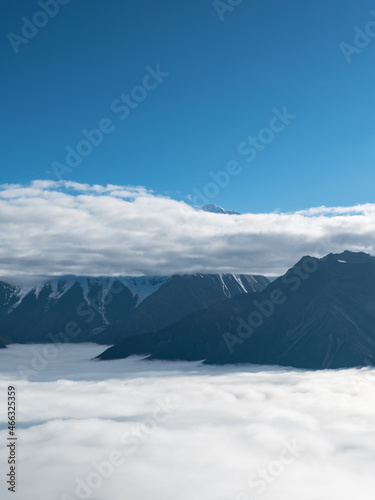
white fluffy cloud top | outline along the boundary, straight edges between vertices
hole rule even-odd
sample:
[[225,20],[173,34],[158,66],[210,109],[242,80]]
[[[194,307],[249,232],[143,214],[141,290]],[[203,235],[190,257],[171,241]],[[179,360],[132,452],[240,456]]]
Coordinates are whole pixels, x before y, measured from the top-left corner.
[[[65,345],[57,355],[45,364],[44,345],[11,346],[0,352],[0,391],[2,404],[0,410],[0,440],[2,444],[0,468],[5,479],[7,431],[6,398],[8,385],[17,386],[17,494],[7,492],[4,479],[1,484],[1,498],[23,500],[193,500],[354,500],[372,500],[374,496],[375,424],[374,388],[375,369],[357,369],[313,372],[263,367],[203,367],[196,363],[149,362],[133,359],[103,362],[89,360],[104,350],[104,346],[82,345]],[[28,380],[17,373],[20,366],[40,369]]]
[[183,202],[155,194],[141,187],[87,185],[63,181],[35,181],[28,185],[0,185],[0,277],[73,274],[80,275],[166,275],[174,273],[211,272],[255,273],[279,276],[304,255],[322,256],[330,252],[340,252],[346,249],[373,253],[375,246],[375,203],[350,207],[320,207],[292,213],[263,213],[236,215],[213,214],[198,210]]

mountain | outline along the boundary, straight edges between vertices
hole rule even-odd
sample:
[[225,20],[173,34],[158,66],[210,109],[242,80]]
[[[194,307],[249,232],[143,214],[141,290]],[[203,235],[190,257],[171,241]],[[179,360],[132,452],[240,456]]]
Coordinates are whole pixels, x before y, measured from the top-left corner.
[[213,275],[196,274],[155,277],[105,277],[97,278],[69,276],[44,280],[31,286],[21,287],[0,282],[0,343],[21,342],[41,342],[62,341],[66,334],[74,342],[88,341],[109,344],[119,341],[128,336],[159,329],[168,325],[188,314],[228,297],[232,297],[237,294],[263,290],[270,282],[262,276],[221,274]]
[[243,293],[251,293],[263,290],[269,284],[269,280],[262,276],[225,274],[195,274],[191,275],[174,275],[161,286],[156,293],[150,295],[137,307],[121,320],[109,327],[94,339],[97,343],[115,343],[126,337],[142,333],[156,331],[177,321],[191,313],[211,305],[226,298],[230,298]]
[[214,304],[208,308],[197,312],[155,333],[149,333],[128,339],[106,350],[99,358],[104,359],[122,358],[134,354],[147,355],[151,358],[175,360],[205,360],[205,364],[249,363],[278,365],[312,369],[340,368],[375,364],[375,258],[367,254],[347,252],[340,254],[330,254],[323,258],[304,257],[283,276],[275,280],[263,291],[253,294],[244,294]]
[[219,214],[239,215],[241,215],[241,213],[236,211],[229,211],[224,209],[220,206],[215,204],[212,204],[208,203],[210,204],[205,204],[201,209],[204,211]]
[[108,325],[113,323],[122,317],[144,300],[149,294],[153,293],[169,278],[165,277],[119,278],[93,278],[69,276],[42,281],[32,286],[22,287],[17,287],[4,283],[0,283],[0,334],[9,341],[18,342],[43,342],[53,340],[53,336],[66,329],[69,323],[75,323],[82,332],[70,340],[77,341],[92,340],[92,334],[103,329]]

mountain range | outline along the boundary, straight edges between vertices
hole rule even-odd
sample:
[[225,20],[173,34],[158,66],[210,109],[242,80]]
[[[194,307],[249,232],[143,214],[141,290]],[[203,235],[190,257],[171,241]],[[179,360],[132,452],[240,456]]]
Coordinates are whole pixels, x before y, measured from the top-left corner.
[[207,364],[250,363],[320,369],[375,365],[375,258],[368,254],[347,251],[340,254],[330,254],[322,258],[304,257],[284,275],[271,282],[265,276],[226,274],[200,274],[142,277],[82,277],[70,276],[42,279],[30,286],[18,286],[0,281],[0,349],[13,342],[59,342],[67,331],[74,329],[77,333],[69,340],[75,342],[94,342],[112,346],[99,356],[101,360],[122,358],[132,355],[142,355],[152,359],[177,360],[200,360]]
[[170,276],[98,278],[70,276],[45,279],[29,286],[16,286],[0,281],[0,347],[12,342],[56,342],[61,340],[67,330],[79,332],[69,339],[75,342],[93,342],[105,344],[112,344],[132,335],[159,330],[195,311],[207,307],[216,302],[239,294],[260,291],[269,284],[269,280],[262,276],[226,274],[194,274]]
[[155,332],[150,332],[127,339],[108,349],[98,357],[103,360],[121,358],[133,355],[145,355],[150,359],[179,360],[203,360],[207,364],[248,363],[289,366],[312,369],[340,368],[375,364],[375,258],[367,254],[347,251],[341,254],[330,254],[321,259],[305,256],[283,276],[270,283],[265,289],[254,293],[239,295],[213,304]]

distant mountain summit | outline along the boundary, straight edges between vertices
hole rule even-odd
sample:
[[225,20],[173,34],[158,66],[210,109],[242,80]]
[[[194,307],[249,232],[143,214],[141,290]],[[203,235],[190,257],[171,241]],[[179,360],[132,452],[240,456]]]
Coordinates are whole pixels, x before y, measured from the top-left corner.
[[126,340],[102,353],[100,359],[112,359],[137,354],[147,355],[151,358],[175,360],[204,360],[208,364],[247,363],[279,365],[311,369],[341,368],[370,365],[375,365],[375,258],[367,254],[346,251],[340,254],[330,254],[323,258],[304,257],[283,276],[275,280],[263,291],[253,294],[245,294],[214,304],[203,311],[199,311],[155,333],[149,333]]
[[207,212],[209,212],[219,214],[239,215],[241,215],[241,213],[236,211],[229,211],[224,209],[220,206],[215,204],[206,204],[200,209]]

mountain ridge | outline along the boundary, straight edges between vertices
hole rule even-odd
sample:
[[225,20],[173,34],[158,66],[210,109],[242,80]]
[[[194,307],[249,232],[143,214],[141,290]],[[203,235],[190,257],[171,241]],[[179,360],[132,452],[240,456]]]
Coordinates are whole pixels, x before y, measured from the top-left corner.
[[33,285],[29,284],[23,287],[0,281],[0,339],[3,343],[18,342],[50,342],[70,322],[74,322],[80,331],[72,341],[78,342],[87,341],[110,344],[120,340],[125,336],[135,335],[154,326],[163,327],[191,312],[207,306],[218,300],[240,293],[246,293],[262,289],[270,283],[265,277],[249,275],[219,274],[193,274],[189,275],[126,277],[90,277],[74,276],[51,278]]
[[330,254],[320,259],[305,256],[283,276],[275,280],[264,290],[251,295],[242,295],[216,303],[203,311],[199,311],[160,331],[125,341],[108,349],[100,355],[99,359],[114,359],[135,354],[148,355],[150,359],[204,360],[206,364],[248,363],[281,365],[312,369],[339,368],[375,364],[375,258],[367,254],[344,252],[340,254]]

